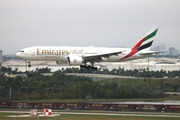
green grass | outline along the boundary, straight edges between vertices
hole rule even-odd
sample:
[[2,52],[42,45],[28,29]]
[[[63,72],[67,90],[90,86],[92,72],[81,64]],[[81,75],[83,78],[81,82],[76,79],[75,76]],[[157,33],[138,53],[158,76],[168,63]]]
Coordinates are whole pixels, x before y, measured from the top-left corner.
[[122,99],[88,99],[90,100],[86,99],[50,99],[34,100],[33,101],[31,100],[32,101],[24,100],[25,101],[20,100],[12,101],[15,102],[68,102],[66,103],[71,102],[76,102],[80,103],[89,102],[125,102],[130,101],[128,102],[135,101],[139,101],[154,102],[160,101],[171,100],[180,100],[180,96],[168,96],[170,97],[158,98],[138,98]]
[[[100,81],[97,81],[102,84],[114,82],[121,85],[121,86],[124,85],[131,85],[129,84],[134,85],[136,86],[137,85],[142,85],[144,82],[144,78],[139,79],[137,78],[111,78],[113,79],[108,79]],[[157,85],[162,82],[164,84],[169,83],[167,84],[174,85],[178,85],[176,84],[180,85],[180,79],[176,79],[168,78],[170,79],[158,78],[154,78],[152,79],[151,77],[150,81],[150,85]],[[148,82],[148,80],[146,77],[146,82]]]
[[11,115],[15,115],[11,113],[0,113],[0,118],[3,117]]
[[133,116],[116,116],[100,115],[72,115],[74,114],[68,115],[64,115],[64,114],[59,116],[53,117],[21,117],[23,118],[17,117],[6,117],[7,114],[7,116],[11,114],[8,114],[0,113],[0,120],[33,120],[37,119],[44,120],[179,120],[180,118],[170,117],[149,117]]

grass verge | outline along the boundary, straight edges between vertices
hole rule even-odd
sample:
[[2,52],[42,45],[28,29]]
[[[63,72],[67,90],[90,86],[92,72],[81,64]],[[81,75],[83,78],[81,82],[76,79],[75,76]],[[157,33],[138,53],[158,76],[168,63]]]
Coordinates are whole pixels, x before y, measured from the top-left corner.
[[17,120],[25,120],[23,119],[29,120],[33,120],[37,119],[44,120],[179,120],[179,118],[173,117],[149,117],[133,116],[116,116],[100,115],[74,115],[72,114],[68,115],[64,115],[64,114],[59,116],[53,117],[36,117],[38,116],[34,117],[5,117],[11,115],[11,114],[4,113],[0,113],[0,120],[12,120],[16,119]]

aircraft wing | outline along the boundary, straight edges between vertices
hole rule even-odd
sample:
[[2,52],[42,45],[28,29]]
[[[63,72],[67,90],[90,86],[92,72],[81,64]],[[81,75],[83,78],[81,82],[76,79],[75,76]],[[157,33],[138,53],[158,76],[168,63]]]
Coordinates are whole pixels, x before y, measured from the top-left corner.
[[98,62],[102,61],[102,57],[109,58],[109,57],[115,55],[116,57],[119,53],[120,54],[125,51],[124,49],[124,51],[120,51],[114,52],[104,53],[92,55],[84,55],[83,57],[86,61],[90,62],[90,61],[94,62]]
[[138,53],[141,55],[147,55],[154,54],[163,53],[165,51],[143,51]]

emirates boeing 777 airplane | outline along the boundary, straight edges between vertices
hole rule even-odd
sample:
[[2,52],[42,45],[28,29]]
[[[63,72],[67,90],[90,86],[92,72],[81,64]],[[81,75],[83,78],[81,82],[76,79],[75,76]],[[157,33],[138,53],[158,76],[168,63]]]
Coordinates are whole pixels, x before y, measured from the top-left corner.
[[[135,46],[131,48],[118,48],[98,47],[78,47],[58,46],[38,46],[28,47],[23,49],[19,51],[16,55],[23,59],[30,61],[32,60],[37,61],[56,61],[57,64],[65,64],[74,66],[79,64],[81,68],[85,68],[90,69],[97,70],[97,67],[94,67],[94,63],[97,62],[120,62],[138,59],[141,58],[147,57],[161,53],[158,51],[151,51],[150,49],[152,45],[155,36],[158,30],[158,28],[154,27],[136,44],[135,45]],[[87,63],[89,63],[92,65],[87,65]]]

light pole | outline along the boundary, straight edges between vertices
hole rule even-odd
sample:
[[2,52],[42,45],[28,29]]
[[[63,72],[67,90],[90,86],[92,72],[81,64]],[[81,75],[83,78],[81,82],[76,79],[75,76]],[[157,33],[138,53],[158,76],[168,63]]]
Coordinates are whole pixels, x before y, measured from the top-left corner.
[[121,76],[120,71],[120,62],[119,64],[119,81],[118,85],[120,88],[120,74]]
[[149,56],[148,59],[148,70],[147,68],[148,72],[148,81],[149,79]]

